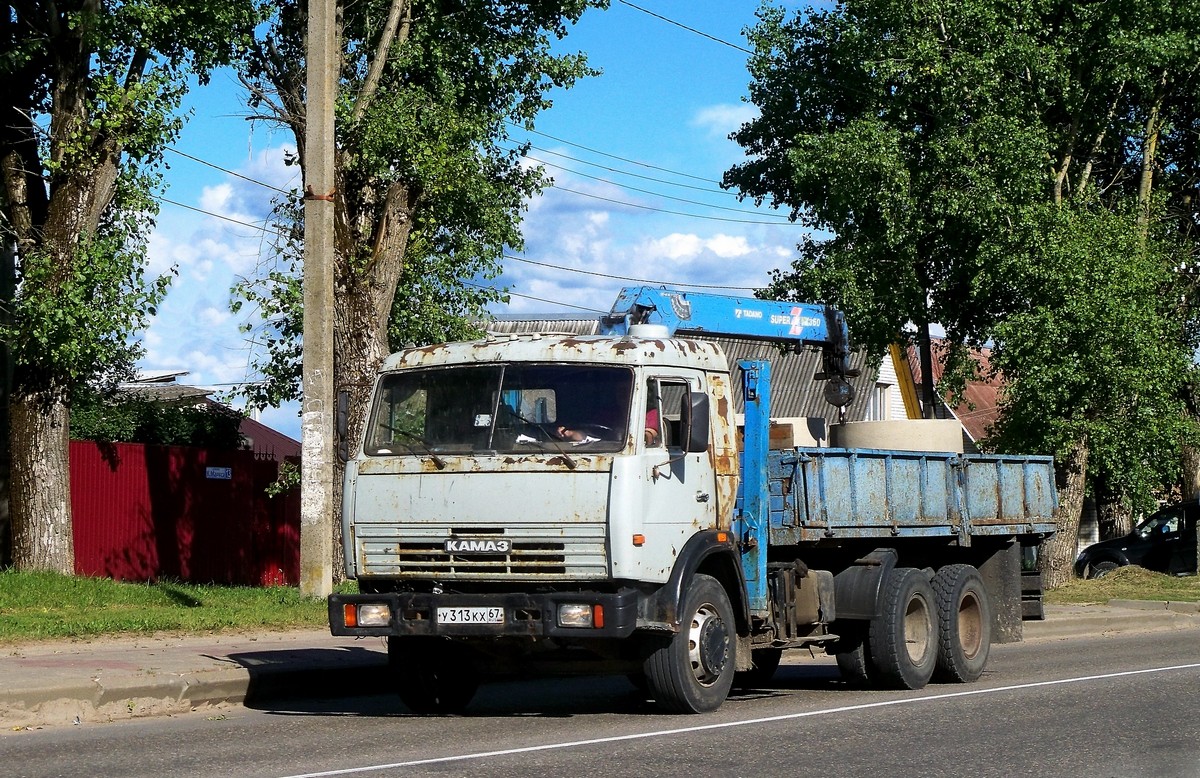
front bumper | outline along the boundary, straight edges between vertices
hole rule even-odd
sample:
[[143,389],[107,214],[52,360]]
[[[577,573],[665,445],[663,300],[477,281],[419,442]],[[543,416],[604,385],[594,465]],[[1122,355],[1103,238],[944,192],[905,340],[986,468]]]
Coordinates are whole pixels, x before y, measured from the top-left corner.
[[[475,594],[390,593],[332,595],[327,602],[331,634],[347,636],[412,636],[417,635],[503,637],[612,638],[627,637],[636,628],[640,593],[633,589],[623,588],[614,593],[582,592]],[[438,623],[438,608],[503,608],[503,622],[495,624]],[[569,627],[558,624],[559,605],[580,604],[601,607],[603,614],[603,626]],[[376,626],[349,626],[345,610],[367,604],[386,605],[389,613],[388,624]]]

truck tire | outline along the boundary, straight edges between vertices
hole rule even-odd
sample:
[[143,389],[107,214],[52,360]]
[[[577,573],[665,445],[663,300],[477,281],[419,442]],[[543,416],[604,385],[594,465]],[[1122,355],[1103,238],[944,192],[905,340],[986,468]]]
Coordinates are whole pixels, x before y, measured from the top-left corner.
[[734,684],[739,689],[754,689],[763,687],[770,682],[776,672],[781,661],[782,649],[776,648],[761,648],[751,650],[752,660],[754,666],[751,670],[736,672]]
[[871,620],[868,632],[868,646],[872,679],[876,685],[885,688],[922,689],[931,678],[936,665],[938,624],[935,597],[930,581],[924,572],[913,568],[896,568],[888,577],[883,586],[883,600],[880,614]]
[[672,712],[701,713],[716,710],[727,697],[735,677],[737,636],[733,610],[727,593],[717,580],[707,575],[696,574],[688,587],[682,602],[680,630],[669,637],[657,639],[644,663],[644,671],[650,692],[659,708]]
[[388,638],[388,656],[389,672],[393,687],[404,704],[413,712],[419,714],[450,714],[462,712],[472,699],[479,685],[479,677],[469,651],[465,647],[444,639],[414,637],[404,638],[392,636]]
[[937,605],[939,632],[939,643],[934,678],[938,681],[967,683],[976,681],[981,675],[987,662],[991,640],[991,604],[982,578],[976,567],[964,564],[952,564],[938,570],[932,581]]
[[869,650],[867,634],[867,624],[862,622],[847,622],[837,627],[840,637],[833,649],[839,670],[844,681],[853,686],[861,688],[869,688],[872,684],[872,661]]

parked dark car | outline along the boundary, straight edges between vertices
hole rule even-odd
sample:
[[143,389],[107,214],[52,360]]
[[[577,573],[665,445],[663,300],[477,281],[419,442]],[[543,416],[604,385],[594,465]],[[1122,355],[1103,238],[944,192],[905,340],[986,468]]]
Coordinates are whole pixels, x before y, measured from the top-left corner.
[[1137,565],[1147,569],[1167,574],[1182,575],[1197,572],[1197,517],[1200,513],[1200,503],[1194,500],[1162,508],[1137,525],[1129,535],[1100,542],[1086,547],[1077,558],[1074,571],[1081,577],[1096,578],[1125,565]]

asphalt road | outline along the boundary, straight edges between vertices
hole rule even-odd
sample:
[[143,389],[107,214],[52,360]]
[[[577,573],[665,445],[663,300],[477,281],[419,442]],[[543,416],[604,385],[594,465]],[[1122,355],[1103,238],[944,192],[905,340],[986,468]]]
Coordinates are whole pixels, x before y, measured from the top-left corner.
[[861,692],[843,688],[832,660],[802,658],[781,668],[771,689],[733,696],[718,712],[704,716],[661,716],[622,679],[559,679],[494,684],[483,689],[465,717],[415,718],[390,696],[291,702],[259,711],[233,706],[204,713],[75,728],[25,732],[0,738],[0,763],[6,776],[269,776],[273,778],[308,776],[654,776],[1043,776],[1196,778],[1200,767],[1200,629],[1033,642],[994,647],[988,673],[975,685],[934,685],[918,692]]

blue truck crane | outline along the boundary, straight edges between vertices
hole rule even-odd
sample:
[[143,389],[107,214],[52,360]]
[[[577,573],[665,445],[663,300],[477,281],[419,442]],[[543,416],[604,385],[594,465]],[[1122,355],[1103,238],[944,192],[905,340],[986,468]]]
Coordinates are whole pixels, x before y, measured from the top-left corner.
[[[732,371],[713,334],[770,341],[793,349],[820,348],[826,398],[841,410],[852,401],[848,336],[842,315],[831,307],[642,287],[623,289],[595,336],[528,333],[411,349],[391,355],[381,367],[362,439],[347,464],[343,512],[345,565],[360,591],[328,599],[333,634],[385,637],[389,653],[389,679],[405,704],[419,713],[461,710],[488,677],[539,672],[624,674],[665,710],[697,714],[718,708],[735,684],[767,684],[786,649],[804,648],[833,655],[844,676],[856,684],[918,689],[934,677],[969,683],[981,675],[992,643],[1021,639],[1021,550],[1054,532],[1054,465],[1048,457],[1000,457],[876,449],[770,448],[771,360],[744,360]],[[734,411],[734,381],[742,383],[744,420]]]

